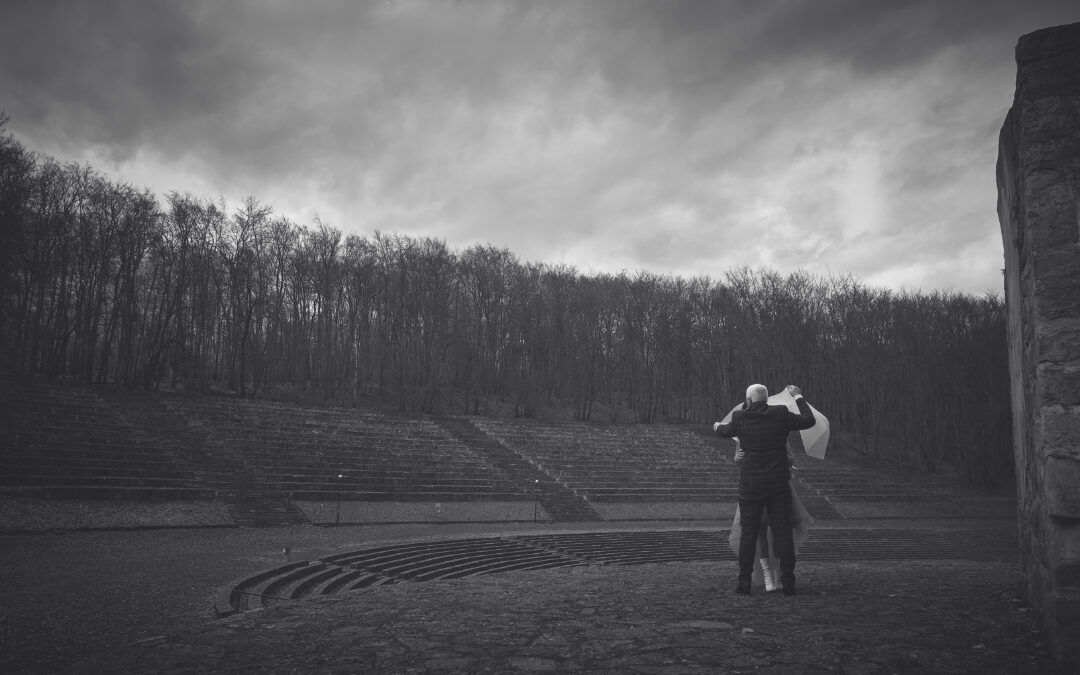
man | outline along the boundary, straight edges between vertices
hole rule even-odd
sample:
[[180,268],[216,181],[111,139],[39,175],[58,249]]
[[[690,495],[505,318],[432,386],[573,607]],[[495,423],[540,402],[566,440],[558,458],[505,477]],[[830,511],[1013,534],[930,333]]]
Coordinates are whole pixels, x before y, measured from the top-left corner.
[[739,482],[739,502],[742,531],[739,548],[739,580],[736,593],[749,595],[757,542],[763,509],[767,509],[774,539],[774,547],[779,558],[783,594],[795,595],[795,557],[791,518],[792,497],[789,484],[790,474],[786,440],[790,431],[808,429],[814,426],[815,418],[799,387],[788,385],[787,390],[795,399],[801,414],[794,414],[782,405],[768,406],[768,389],[760,384],[754,384],[746,389],[746,402],[742,409],[734,412],[729,424],[714,423],[714,431],[721,437],[737,437],[745,455],[741,462]]

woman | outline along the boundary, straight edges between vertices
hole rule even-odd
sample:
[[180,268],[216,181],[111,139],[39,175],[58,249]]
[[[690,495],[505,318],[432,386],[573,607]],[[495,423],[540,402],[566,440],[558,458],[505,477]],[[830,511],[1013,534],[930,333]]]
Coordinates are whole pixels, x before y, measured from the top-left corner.
[[[754,565],[753,583],[756,584],[764,580],[766,592],[774,592],[781,588],[779,561],[772,546],[772,532],[768,524],[768,511],[762,513],[762,526],[759,531],[757,550],[759,565]],[[805,508],[792,486],[791,491],[792,497],[791,518],[794,543],[796,554],[802,542],[808,538],[810,529],[814,523],[814,519]],[[729,546],[738,557],[741,533],[740,512],[737,506],[729,540]],[[736,438],[736,452],[733,459],[737,463],[742,461],[745,454]],[[789,443],[788,448],[788,456],[794,470],[792,451]]]

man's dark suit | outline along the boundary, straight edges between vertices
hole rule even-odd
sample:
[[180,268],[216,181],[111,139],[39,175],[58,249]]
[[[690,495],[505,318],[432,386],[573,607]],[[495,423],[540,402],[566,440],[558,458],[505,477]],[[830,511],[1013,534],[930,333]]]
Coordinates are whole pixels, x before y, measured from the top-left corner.
[[794,588],[795,555],[790,514],[792,502],[790,487],[790,472],[786,441],[789,431],[807,429],[815,425],[815,419],[809,406],[800,395],[796,400],[801,414],[792,413],[784,406],[771,406],[764,402],[756,402],[734,412],[730,423],[718,425],[716,434],[725,437],[738,437],[745,456],[741,462],[739,486],[740,523],[742,530],[739,555],[740,585],[749,585],[755,559],[755,553],[763,510],[767,508],[776,552],[780,560],[781,580],[786,591]]

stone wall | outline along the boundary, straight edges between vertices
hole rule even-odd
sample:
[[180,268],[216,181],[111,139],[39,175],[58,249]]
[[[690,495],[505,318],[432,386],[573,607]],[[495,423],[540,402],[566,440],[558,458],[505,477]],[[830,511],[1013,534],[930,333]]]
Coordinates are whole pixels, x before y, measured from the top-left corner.
[[1080,23],[1037,31],[1021,37],[1016,49],[1018,68],[1015,98],[1000,133],[997,173],[999,218],[1005,253],[1005,294],[1008,311],[1008,334],[1021,563],[1030,601],[1042,612],[1057,655],[1063,662],[1080,666]]

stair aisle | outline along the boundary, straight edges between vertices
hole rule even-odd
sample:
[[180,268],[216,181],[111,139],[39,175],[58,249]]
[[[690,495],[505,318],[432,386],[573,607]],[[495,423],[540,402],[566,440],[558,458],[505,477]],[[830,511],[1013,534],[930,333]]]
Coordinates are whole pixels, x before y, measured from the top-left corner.
[[533,476],[536,499],[553,520],[561,522],[594,521],[603,520],[598,511],[582,497],[560,484],[551,476],[481,430],[466,419],[443,418],[438,421],[439,425],[463,443],[486,456],[490,463],[510,476],[525,477]]

